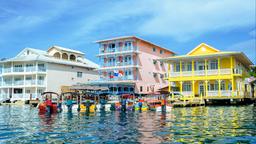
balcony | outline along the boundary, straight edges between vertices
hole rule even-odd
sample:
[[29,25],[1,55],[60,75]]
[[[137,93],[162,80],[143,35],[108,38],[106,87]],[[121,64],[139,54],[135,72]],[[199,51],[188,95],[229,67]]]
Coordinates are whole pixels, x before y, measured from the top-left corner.
[[45,85],[45,81],[43,80],[38,80],[37,83],[39,85]]
[[41,72],[46,72],[46,67],[38,67],[38,71]]
[[17,86],[24,85],[24,81],[22,80],[17,80],[19,81],[14,81],[14,85]]
[[26,67],[25,70],[27,72],[32,72],[36,71],[36,67]]
[[36,81],[34,80],[26,80],[25,83],[25,85],[35,85],[36,83]]
[[13,72],[24,72],[24,68],[23,67],[19,67],[19,68],[14,67],[13,70]]
[[9,73],[13,70],[11,68],[4,68],[3,73]]
[[121,77],[107,78],[101,78],[100,81],[121,81],[130,80],[134,80],[134,76],[133,75],[130,75]]
[[123,53],[132,52],[138,52],[138,51],[137,47],[133,46],[129,46],[125,47],[117,47],[113,48],[109,49],[111,48],[107,48],[103,49],[105,48],[100,48],[100,51],[98,56],[105,55]]
[[[209,69],[208,71],[207,69],[207,76],[216,75],[218,75],[219,74],[218,69],[214,69],[214,70]],[[198,71],[194,71],[194,76],[206,76],[206,71],[204,70],[196,70]],[[230,75],[231,73],[231,69],[227,68],[228,69],[220,69],[220,75]],[[182,71],[182,76],[193,76],[192,71]],[[171,72],[170,75],[170,77],[177,77],[181,76],[180,73],[181,72]],[[240,69],[234,69],[234,74],[242,74],[242,70]]]

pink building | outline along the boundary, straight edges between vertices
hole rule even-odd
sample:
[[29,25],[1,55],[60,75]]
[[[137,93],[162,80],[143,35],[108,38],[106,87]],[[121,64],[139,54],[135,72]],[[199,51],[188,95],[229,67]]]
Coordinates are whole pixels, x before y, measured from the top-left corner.
[[147,94],[156,92],[160,88],[168,85],[167,81],[164,78],[164,74],[167,70],[167,65],[155,60],[161,58],[168,57],[174,54],[173,52],[165,48],[159,46],[150,42],[134,36],[127,36],[123,37],[120,37],[102,40],[97,41],[99,44],[99,52],[98,56],[100,60],[100,64],[99,73],[101,77],[100,80],[101,85],[109,86],[110,91],[116,94],[122,93],[126,93]]

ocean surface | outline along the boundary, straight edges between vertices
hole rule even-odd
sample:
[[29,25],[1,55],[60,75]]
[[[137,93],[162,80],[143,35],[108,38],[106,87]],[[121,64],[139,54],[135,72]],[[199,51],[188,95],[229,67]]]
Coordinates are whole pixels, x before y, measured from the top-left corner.
[[95,114],[77,113],[78,112],[68,113],[61,113],[53,115],[39,115],[36,108],[31,108],[28,106],[16,106],[2,105],[0,108],[0,143],[87,143],[167,143],[217,143],[221,144],[226,143],[256,143],[256,106],[251,105],[245,106],[226,106],[174,108],[171,113],[145,112],[99,112]]

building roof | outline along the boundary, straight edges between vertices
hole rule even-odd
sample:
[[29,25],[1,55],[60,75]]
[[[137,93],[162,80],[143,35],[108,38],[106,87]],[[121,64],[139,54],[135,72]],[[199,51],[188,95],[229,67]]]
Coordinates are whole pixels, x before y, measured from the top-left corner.
[[[18,55],[12,58],[4,60],[5,61],[0,61],[0,63],[11,62],[17,62],[34,61],[42,61],[52,63],[68,65],[83,67],[85,67],[97,69],[99,68],[99,65],[85,58],[81,58],[79,62],[70,61],[61,59],[57,59],[49,55],[48,54],[47,52],[40,50],[32,48],[25,48],[25,49],[21,51]],[[25,52],[27,50],[31,50],[36,53],[33,54],[25,55],[22,55],[22,52]]]
[[[241,62],[248,68],[249,68],[249,66],[253,64],[249,58],[242,52],[228,51],[220,51],[206,44],[203,43],[199,45],[196,48],[191,51],[186,55],[175,56],[159,59],[158,60],[160,61],[167,62],[183,60],[195,59],[212,58],[228,56],[233,56]],[[205,47],[205,46],[210,49],[211,52],[200,53],[196,54],[191,54],[193,53],[200,48]]]
[[94,41],[97,43],[100,43],[110,41],[123,39],[127,39],[131,38],[132,39],[133,38],[139,40],[140,40],[147,43],[161,48],[174,54],[176,54],[174,52],[168,49],[153,43],[149,41],[143,39],[136,36],[123,36],[119,37],[116,37],[108,39]]
[[51,49],[55,48],[59,50],[68,51],[66,52],[71,52],[84,55],[84,53],[80,51],[75,50],[68,48],[66,48],[54,45],[55,46],[53,46],[48,49],[48,53]]

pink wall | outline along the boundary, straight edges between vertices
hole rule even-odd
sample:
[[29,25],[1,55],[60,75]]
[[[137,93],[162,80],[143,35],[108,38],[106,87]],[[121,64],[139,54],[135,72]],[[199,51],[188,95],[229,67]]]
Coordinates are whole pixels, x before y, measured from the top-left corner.
[[[155,64],[153,62],[154,59],[160,59],[158,58],[168,57],[172,55],[172,52],[166,50],[161,48],[162,47],[155,46],[151,44],[147,43],[143,41],[137,40],[137,44],[139,48],[140,53],[138,56],[140,64],[141,63],[139,71],[139,75],[141,76],[141,80],[140,81],[136,83],[136,88],[135,88],[138,93],[150,93],[155,92],[160,88],[161,88],[168,85],[168,82],[161,78],[159,73],[160,73],[164,74],[168,69],[166,64],[161,65],[159,61]],[[157,73],[157,76],[155,77],[153,76],[153,72]],[[140,92],[140,88],[141,86],[143,87],[143,91],[141,92]],[[161,50],[165,51],[161,54],[160,55],[160,50]],[[154,53],[153,48],[153,47],[157,49],[156,50]]]

